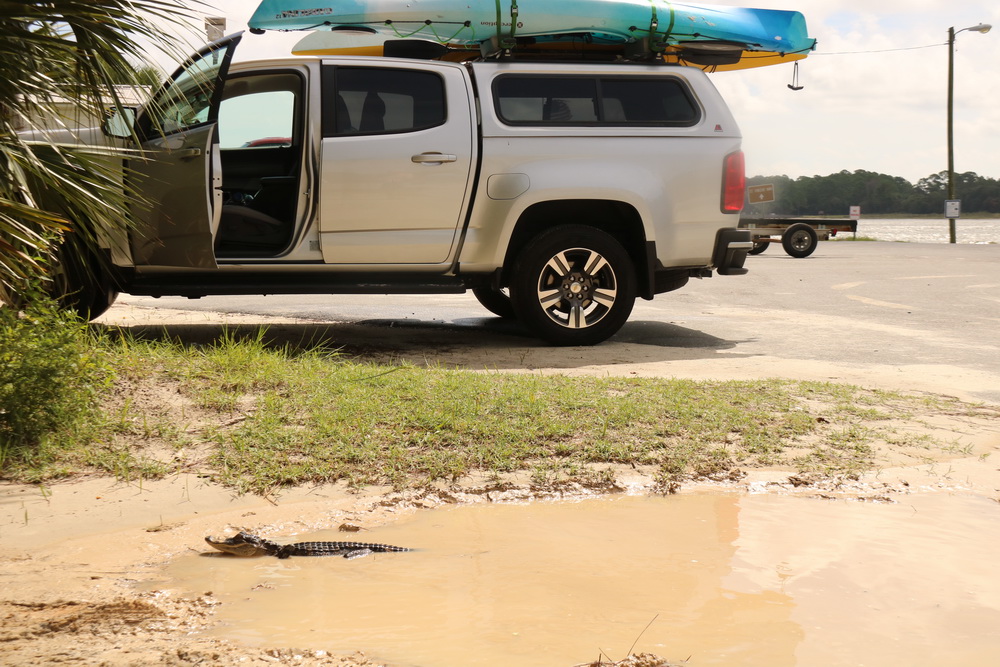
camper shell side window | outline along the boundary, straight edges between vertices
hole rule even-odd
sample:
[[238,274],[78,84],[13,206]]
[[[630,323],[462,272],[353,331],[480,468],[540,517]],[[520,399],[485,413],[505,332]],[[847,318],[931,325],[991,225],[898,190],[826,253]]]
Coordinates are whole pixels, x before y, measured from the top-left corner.
[[687,86],[680,78],[671,76],[564,76],[524,74],[498,76],[493,83],[494,104],[502,121],[512,126],[689,127],[701,121],[701,110]]

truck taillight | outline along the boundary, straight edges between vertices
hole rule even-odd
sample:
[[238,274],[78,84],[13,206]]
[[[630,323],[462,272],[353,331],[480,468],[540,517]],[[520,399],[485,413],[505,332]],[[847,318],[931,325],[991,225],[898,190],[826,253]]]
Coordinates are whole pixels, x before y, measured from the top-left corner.
[[745,160],[742,150],[726,155],[724,169],[722,200],[722,212],[727,213],[739,213],[743,208],[744,204],[746,180],[745,175]]

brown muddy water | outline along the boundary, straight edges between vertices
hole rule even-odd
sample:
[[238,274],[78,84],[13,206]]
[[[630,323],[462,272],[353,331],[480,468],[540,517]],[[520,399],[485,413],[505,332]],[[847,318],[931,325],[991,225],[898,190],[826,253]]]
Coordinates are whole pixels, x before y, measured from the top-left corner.
[[420,548],[416,553],[377,554],[351,562],[340,558],[243,559],[224,556],[183,556],[168,566],[169,585],[197,595],[211,590],[222,602],[214,634],[255,646],[308,648],[340,652],[359,650],[390,664],[438,667],[485,665],[566,666],[597,659],[602,652],[615,660],[625,657],[630,647],[689,665],[1000,665],[1000,503],[979,497],[955,495],[913,495],[893,504],[744,494],[684,494],[670,497],[614,497],[565,502],[463,506],[426,511],[370,532],[352,535],[330,531],[286,538],[280,541],[360,539]]

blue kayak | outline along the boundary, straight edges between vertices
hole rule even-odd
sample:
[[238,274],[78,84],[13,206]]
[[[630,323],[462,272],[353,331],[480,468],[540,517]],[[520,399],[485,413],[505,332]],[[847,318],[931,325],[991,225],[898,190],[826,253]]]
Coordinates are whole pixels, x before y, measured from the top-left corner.
[[679,46],[737,48],[750,60],[755,52],[757,63],[747,62],[742,67],[759,66],[769,55],[784,63],[806,56],[815,46],[815,40],[808,36],[805,19],[800,12],[670,2],[663,0],[370,0],[263,0],[248,23],[251,30],[327,30],[378,35],[391,39],[423,39],[450,46],[465,47],[491,42],[507,49],[521,44],[574,39],[597,45],[644,43],[651,52],[664,52]]

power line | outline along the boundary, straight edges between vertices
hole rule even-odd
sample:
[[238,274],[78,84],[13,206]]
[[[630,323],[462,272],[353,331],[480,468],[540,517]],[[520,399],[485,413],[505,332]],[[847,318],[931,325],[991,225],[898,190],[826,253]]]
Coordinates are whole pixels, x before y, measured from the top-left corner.
[[921,46],[874,50],[843,52],[812,52],[809,57],[824,56],[832,56],[849,55],[866,54],[908,51],[932,48],[943,46],[947,46],[947,43],[938,43]]

